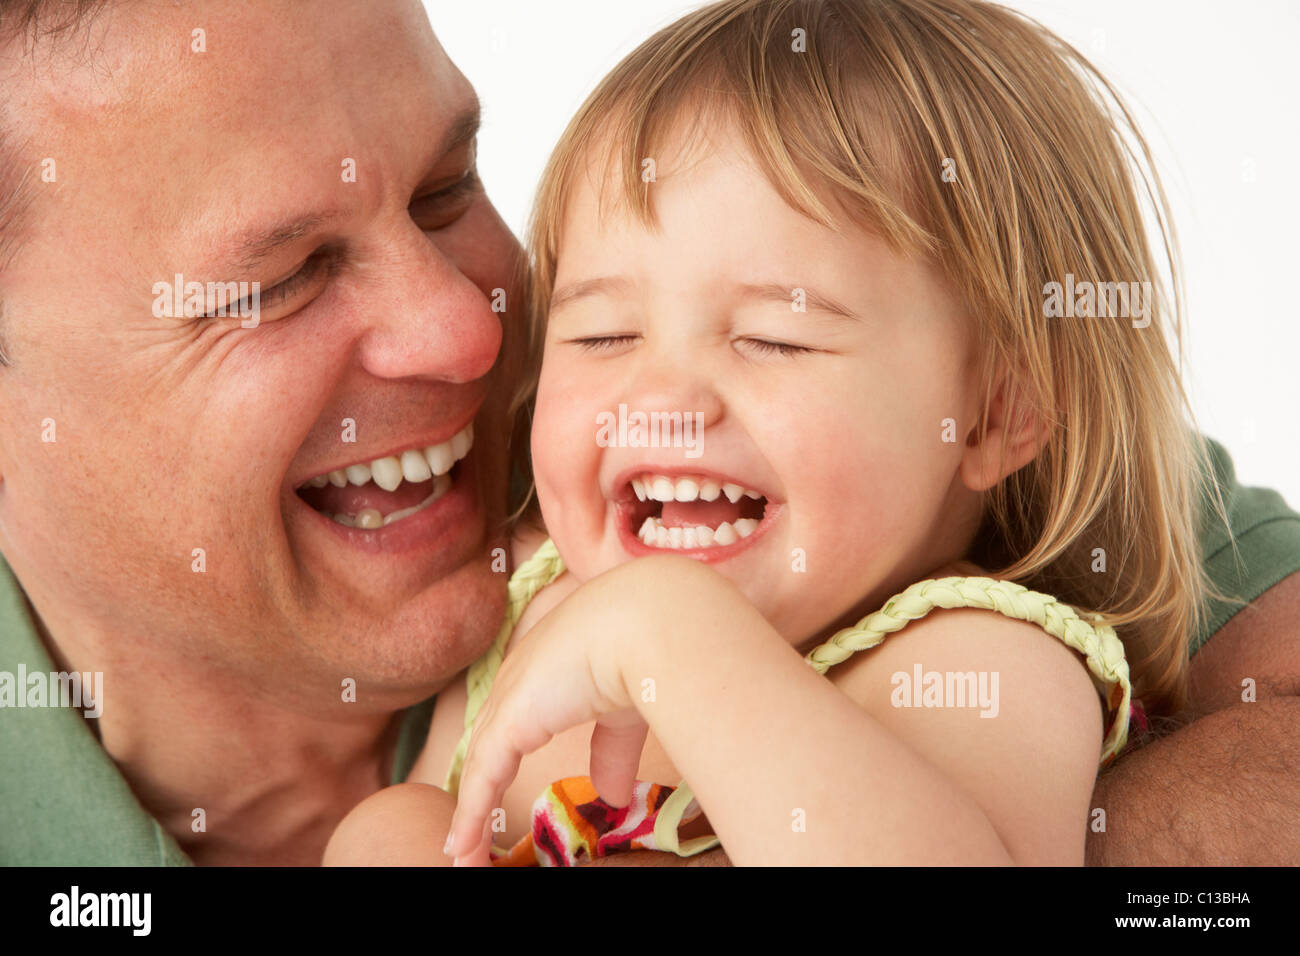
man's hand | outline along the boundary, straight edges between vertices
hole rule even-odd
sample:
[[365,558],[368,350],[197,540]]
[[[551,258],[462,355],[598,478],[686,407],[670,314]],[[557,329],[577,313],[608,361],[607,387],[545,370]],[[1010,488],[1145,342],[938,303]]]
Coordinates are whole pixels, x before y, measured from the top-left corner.
[[[1300,861],[1300,653],[1300,575],[1290,575],[1232,618],[1191,660],[1191,724],[1119,760],[1098,779],[1092,806],[1106,810],[1106,832],[1088,834],[1088,865],[1292,865]],[[1254,681],[1256,701],[1243,702],[1243,680]]]
[[718,848],[690,857],[682,858],[670,853],[645,850],[639,850],[607,856],[584,862],[583,866],[598,866],[621,867],[625,866],[674,867],[728,867],[732,865],[723,848]]

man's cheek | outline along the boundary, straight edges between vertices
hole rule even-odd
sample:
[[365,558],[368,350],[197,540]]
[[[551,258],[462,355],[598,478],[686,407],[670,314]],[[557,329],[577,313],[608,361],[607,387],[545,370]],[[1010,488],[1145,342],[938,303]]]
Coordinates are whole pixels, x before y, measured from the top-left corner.
[[66,480],[67,475],[52,479],[42,494],[30,496],[23,520],[14,531],[16,552],[39,566],[35,577],[64,576],[83,604],[112,618],[138,600],[153,599],[165,579],[173,584],[180,578],[179,545],[168,539],[179,532],[174,523],[149,517],[148,510],[137,507],[138,496],[133,487],[105,479],[85,488]]

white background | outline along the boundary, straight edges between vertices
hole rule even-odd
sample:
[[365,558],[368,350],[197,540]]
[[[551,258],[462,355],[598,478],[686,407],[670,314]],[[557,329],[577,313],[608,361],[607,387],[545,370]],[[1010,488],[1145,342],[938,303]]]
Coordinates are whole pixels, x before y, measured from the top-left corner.
[[[1119,87],[1152,145],[1171,203],[1184,259],[1188,324],[1186,381],[1200,428],[1228,446],[1242,483],[1274,487],[1300,508],[1300,323],[1293,283],[1300,283],[1295,257],[1300,206],[1293,169],[1300,157],[1296,101],[1300,96],[1300,5],[1290,0],[1243,0],[1233,3],[1180,0],[1015,0],[1007,4],[1036,18],[1078,47]],[[679,0],[425,0],[434,31],[481,96],[485,112],[478,156],[488,193],[511,227],[522,236],[535,185],[549,152],[568,120],[602,75],[649,34],[698,4]]]

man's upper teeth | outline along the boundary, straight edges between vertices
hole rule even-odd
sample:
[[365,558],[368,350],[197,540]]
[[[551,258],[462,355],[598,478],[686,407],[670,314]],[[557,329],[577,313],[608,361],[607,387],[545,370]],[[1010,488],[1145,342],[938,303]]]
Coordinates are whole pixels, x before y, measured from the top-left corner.
[[685,502],[699,500],[710,502],[725,494],[728,500],[734,503],[745,497],[756,499],[764,497],[761,493],[733,483],[720,483],[710,478],[684,477],[673,477],[651,474],[644,474],[632,479],[631,483],[638,500],[651,500],[663,502],[674,501]]
[[340,488],[348,484],[363,485],[373,480],[382,490],[393,491],[405,480],[414,483],[427,481],[436,476],[444,475],[469,452],[473,442],[473,426],[471,422],[448,441],[421,449],[409,449],[397,455],[383,457],[364,464],[356,464],[312,478],[306,484],[313,487],[323,487],[328,483]]

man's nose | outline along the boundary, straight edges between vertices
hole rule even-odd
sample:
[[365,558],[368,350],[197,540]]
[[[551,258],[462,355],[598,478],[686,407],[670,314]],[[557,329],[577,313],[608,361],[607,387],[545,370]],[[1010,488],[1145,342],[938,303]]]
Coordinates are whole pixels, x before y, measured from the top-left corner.
[[381,265],[373,266],[372,312],[367,318],[367,330],[359,344],[359,358],[366,371],[383,378],[421,377],[462,384],[485,376],[495,362],[502,338],[500,315],[492,309],[492,296],[504,300],[505,290],[482,289],[466,275],[453,256],[412,223],[408,223],[386,244]]

